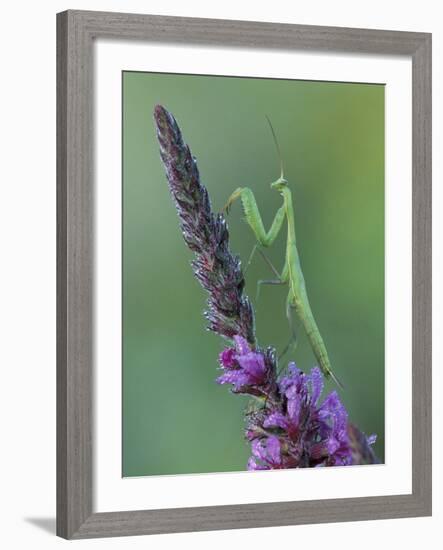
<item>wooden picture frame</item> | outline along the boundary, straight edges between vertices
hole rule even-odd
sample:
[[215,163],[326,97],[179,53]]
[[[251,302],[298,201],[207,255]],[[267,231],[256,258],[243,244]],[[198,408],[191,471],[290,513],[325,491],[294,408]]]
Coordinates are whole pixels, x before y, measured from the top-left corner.
[[[68,539],[257,527],[422,516],[431,515],[431,35],[426,33],[340,28],[83,11],[67,11],[57,15],[57,371],[57,535]],[[93,102],[93,43],[96,38],[221,45],[255,48],[277,48],[409,56],[412,60],[413,180],[412,203],[413,246],[412,343],[412,494],[402,495],[190,508],[93,513],[92,441],[93,270],[93,193],[92,186],[93,152],[92,116]]]

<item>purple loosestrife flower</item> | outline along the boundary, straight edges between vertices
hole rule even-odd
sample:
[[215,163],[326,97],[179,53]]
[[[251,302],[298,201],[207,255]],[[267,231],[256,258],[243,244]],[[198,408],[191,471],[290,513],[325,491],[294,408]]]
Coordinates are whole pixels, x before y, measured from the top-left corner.
[[[265,355],[258,351],[253,351],[243,338],[235,337],[235,348],[227,348],[219,355],[220,363],[223,373],[216,381],[221,384],[232,384],[234,393],[241,393],[265,397],[264,406],[249,415],[245,437],[252,443],[252,456],[248,463],[248,469],[257,470],[305,467],[355,465],[358,453],[362,453],[362,447],[369,459],[371,451],[370,446],[374,439],[361,437],[352,448],[348,428],[348,415],[336,392],[331,392],[320,405],[319,401],[323,388],[323,375],[318,367],[313,368],[310,374],[305,374],[292,363],[288,367],[288,372],[273,385],[275,370],[266,368]],[[362,432],[355,431],[355,437]]]
[[320,439],[311,443],[310,451],[311,459],[314,461],[318,460],[320,465],[336,466],[339,465],[348,465],[352,464],[352,455],[347,431],[348,419],[347,413],[336,392],[334,390],[324,401],[315,414],[315,419],[318,424],[316,437]]
[[253,351],[247,341],[242,336],[234,336],[235,348],[226,349],[220,354],[219,358],[221,366],[224,372],[216,381],[220,384],[233,384],[235,392],[239,392],[248,393],[246,387],[250,386],[261,387],[265,386],[267,379],[269,375],[263,354],[259,352]]
[[201,181],[196,161],[184,141],[179,127],[173,115],[160,105],[154,108],[154,115],[161,156],[165,169],[171,194],[174,200],[185,242],[196,255],[192,263],[195,276],[208,293],[208,308],[205,314],[209,322],[208,329],[231,340],[236,335],[240,335],[251,344],[255,344],[254,319],[251,303],[243,291],[245,283],[239,258],[231,253],[229,246],[229,232],[223,215],[213,213],[207,190]]
[[[251,469],[272,469],[276,467],[276,443],[272,443],[272,462],[269,458],[268,443],[270,439],[278,438],[279,444],[279,468],[349,465],[353,463],[352,456],[347,430],[347,414],[335,391],[329,394],[320,406],[318,402],[323,388],[323,377],[319,368],[314,368],[309,375],[303,374],[293,363],[288,366],[288,373],[279,380],[278,385],[282,399],[276,407],[270,407],[259,420],[262,426],[249,427],[251,433],[256,434],[253,444],[253,454],[247,466]],[[255,417],[252,422],[257,422]]]
[[288,467],[285,463],[282,454],[282,446],[279,438],[271,435],[270,437],[261,439],[255,439],[252,443],[252,449],[253,455],[248,462],[248,470],[284,469]]
[[377,459],[371,447],[375,436],[367,437],[348,421],[348,415],[336,392],[332,392],[319,404],[320,397],[323,390],[323,375],[317,366],[307,375],[291,363],[282,378],[277,377],[277,362],[274,348],[260,349],[255,340],[254,315],[250,301],[244,293],[245,283],[239,258],[231,253],[229,246],[229,234],[225,219],[221,214],[215,215],[212,211],[208,193],[201,181],[195,158],[184,141],[179,127],[173,116],[164,107],[156,105],[154,115],[161,156],[165,168],[171,194],[174,200],[185,242],[195,255],[192,265],[195,276],[208,293],[208,308],[205,314],[209,322],[208,329],[232,341],[233,346],[222,351],[219,357],[222,373],[217,379],[218,384],[231,384],[233,392],[253,396],[259,403],[258,407],[247,413],[246,438],[251,444],[252,455],[248,463],[249,470],[259,470],[377,463]]

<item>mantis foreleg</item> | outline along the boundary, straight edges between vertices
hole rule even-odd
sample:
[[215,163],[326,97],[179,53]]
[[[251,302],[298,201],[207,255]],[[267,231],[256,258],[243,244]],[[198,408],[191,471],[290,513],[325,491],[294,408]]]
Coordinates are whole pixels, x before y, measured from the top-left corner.
[[285,218],[285,210],[284,205],[279,208],[268,232],[266,232],[254,195],[251,189],[246,187],[236,189],[229,198],[224,209],[228,212],[233,202],[239,198],[241,198],[243,208],[246,220],[253,231],[258,242],[260,245],[267,247],[271,246],[278,234]]

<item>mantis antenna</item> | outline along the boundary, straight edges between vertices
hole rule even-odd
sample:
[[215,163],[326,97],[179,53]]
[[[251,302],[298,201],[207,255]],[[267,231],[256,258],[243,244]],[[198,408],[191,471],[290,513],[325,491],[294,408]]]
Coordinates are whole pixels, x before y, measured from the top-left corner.
[[276,148],[278,156],[280,162],[280,166],[281,174],[280,176],[283,180],[284,176],[283,161],[280,147],[271,121],[267,115],[265,115],[266,118],[271,130]]

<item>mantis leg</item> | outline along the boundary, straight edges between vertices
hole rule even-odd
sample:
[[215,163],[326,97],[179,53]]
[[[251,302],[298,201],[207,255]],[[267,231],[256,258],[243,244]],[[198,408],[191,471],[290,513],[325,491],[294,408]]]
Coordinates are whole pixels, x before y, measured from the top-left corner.
[[229,214],[231,208],[233,203],[239,198],[240,198],[242,192],[242,188],[237,188],[230,196],[222,211],[227,213],[225,214]]
[[259,298],[261,286],[264,285],[280,285],[287,284],[279,279],[272,280],[274,279],[271,280],[258,280],[257,282],[256,301],[257,303]]
[[286,282],[283,277],[282,277],[269,259],[259,247],[258,250],[260,254],[264,260],[268,265],[274,274],[278,279],[279,281]]
[[281,276],[272,263],[269,259],[259,247],[258,249],[259,253],[268,265],[273,273],[276,277],[276,279],[268,280],[259,280],[257,283],[256,302],[258,301],[260,290],[262,284],[277,285],[282,285],[287,283],[287,278],[286,271],[284,268]]
[[248,259],[248,261],[244,270],[243,273],[245,275],[249,267],[256,252],[258,251],[264,260],[268,265],[275,276],[280,280],[286,282],[287,280],[287,276],[283,274],[281,276],[272,263],[269,259],[259,247],[259,243],[256,243],[254,246]]
[[224,208],[224,210],[228,213],[233,203],[239,198],[241,198],[243,208],[246,220],[253,231],[259,244],[266,247],[271,246],[278,234],[282,226],[286,213],[284,205],[279,208],[268,232],[266,232],[253,192],[248,187],[243,188],[237,188],[230,196]]
[[253,258],[256,252],[259,245],[256,243],[253,248],[249,257],[246,265],[243,271],[243,275],[245,276],[249,268]]

